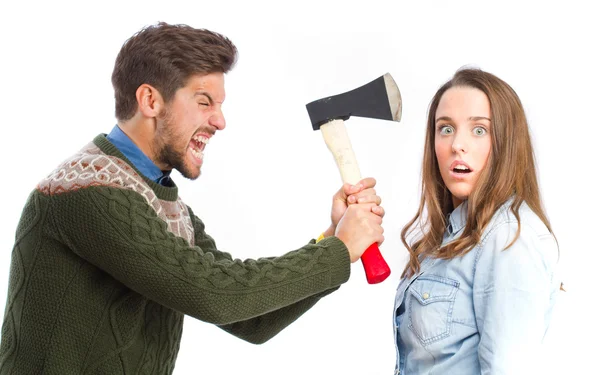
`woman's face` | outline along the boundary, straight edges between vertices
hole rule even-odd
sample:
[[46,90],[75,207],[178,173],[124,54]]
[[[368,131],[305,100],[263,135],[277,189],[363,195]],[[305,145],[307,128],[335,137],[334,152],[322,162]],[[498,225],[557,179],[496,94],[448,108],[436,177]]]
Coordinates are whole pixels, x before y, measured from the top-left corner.
[[485,93],[477,89],[469,87],[454,87],[447,90],[442,96],[435,115],[435,151],[441,175],[446,186],[452,194],[454,207],[456,207],[470,195],[482,170],[485,168],[491,148],[491,114],[489,101]]

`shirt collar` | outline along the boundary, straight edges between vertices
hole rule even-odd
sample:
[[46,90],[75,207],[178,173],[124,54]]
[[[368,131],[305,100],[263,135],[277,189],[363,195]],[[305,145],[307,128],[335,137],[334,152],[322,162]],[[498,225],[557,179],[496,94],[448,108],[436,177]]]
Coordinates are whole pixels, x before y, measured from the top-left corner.
[[459,206],[455,208],[449,216],[448,220],[449,224],[448,227],[448,232],[453,235],[457,233],[465,227],[467,219],[468,209],[468,200],[464,200]]
[[161,171],[148,156],[144,154],[140,148],[121,130],[118,125],[115,125],[111,131],[106,137],[120,152],[124,154],[127,159],[145,176],[153,181],[163,185],[167,185],[169,180],[170,171]]

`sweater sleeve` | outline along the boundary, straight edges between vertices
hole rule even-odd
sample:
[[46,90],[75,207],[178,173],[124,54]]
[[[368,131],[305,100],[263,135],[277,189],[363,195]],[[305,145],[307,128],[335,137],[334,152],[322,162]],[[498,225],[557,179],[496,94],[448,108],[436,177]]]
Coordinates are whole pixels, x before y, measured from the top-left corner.
[[[331,293],[339,288],[339,286],[308,297],[288,306],[283,307],[277,310],[246,320],[224,325],[220,325],[219,327],[229,333],[254,344],[260,344],[269,340],[311,308],[323,297]],[[206,233],[204,224],[201,219],[195,216],[192,209],[188,207],[189,214],[192,220],[195,234],[195,242],[205,253],[209,252],[213,254],[216,260],[220,260],[224,259],[233,260],[229,253],[221,252],[217,250],[214,239]]]
[[322,298],[338,289],[338,286],[321,293],[306,298],[293,304],[251,319],[247,320],[219,326],[220,328],[237,337],[254,344],[261,344],[267,341],[276,335],[311,308]]
[[[187,241],[170,233],[165,222],[159,218],[141,195],[132,191],[107,187],[91,187],[53,196],[53,219],[60,237],[75,253],[106,272],[133,290],[165,306],[204,321],[222,326],[244,321],[278,310],[337,287],[348,280],[350,272],[350,261],[347,249],[339,239],[332,237],[315,244],[311,243],[278,257],[242,260],[234,259],[212,249],[208,251],[199,246],[190,246]],[[210,247],[211,239],[200,244]],[[308,301],[300,303],[305,311]]]
[[198,217],[194,215],[193,211],[188,205],[187,207],[188,211],[193,224],[194,232],[195,245],[202,249],[206,253],[212,253],[216,261],[225,260],[232,261],[233,259],[229,253],[220,251],[216,249],[216,244],[213,238],[205,232],[205,226],[203,222]]

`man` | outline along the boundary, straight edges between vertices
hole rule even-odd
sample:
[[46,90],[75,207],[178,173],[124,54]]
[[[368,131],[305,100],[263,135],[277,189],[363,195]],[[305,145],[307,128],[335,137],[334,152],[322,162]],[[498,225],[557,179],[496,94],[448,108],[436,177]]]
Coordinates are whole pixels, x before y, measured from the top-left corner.
[[172,373],[180,342],[184,314],[211,323],[247,341],[259,344],[271,338],[349,278],[350,266],[372,242],[383,242],[381,222],[384,213],[374,189],[375,179],[366,179],[356,186],[345,185],[334,197],[330,226],[319,239],[283,256],[242,261],[218,250],[212,238],[204,232],[204,223],[182,202],[169,175],[173,168],[192,180],[199,176],[206,144],[226,123],[220,107],[225,99],[223,76],[233,67],[237,52],[235,46],[220,34],[187,26],[161,23],[141,30],[124,44],[116,60],[112,80],[115,91],[117,126],[107,135],[101,134],[45,178],[29,196],[17,229],[0,350],[0,374],[103,374]]

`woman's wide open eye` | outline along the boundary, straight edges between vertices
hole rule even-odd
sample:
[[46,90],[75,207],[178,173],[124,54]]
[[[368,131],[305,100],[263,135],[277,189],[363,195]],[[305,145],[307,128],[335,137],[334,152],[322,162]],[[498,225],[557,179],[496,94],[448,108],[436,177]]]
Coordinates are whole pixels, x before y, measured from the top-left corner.
[[473,129],[473,133],[478,136],[482,136],[486,134],[487,134],[487,129],[483,127],[479,126],[478,126]]
[[439,127],[439,131],[441,135],[448,135],[453,134],[454,130],[450,125],[442,125]]

